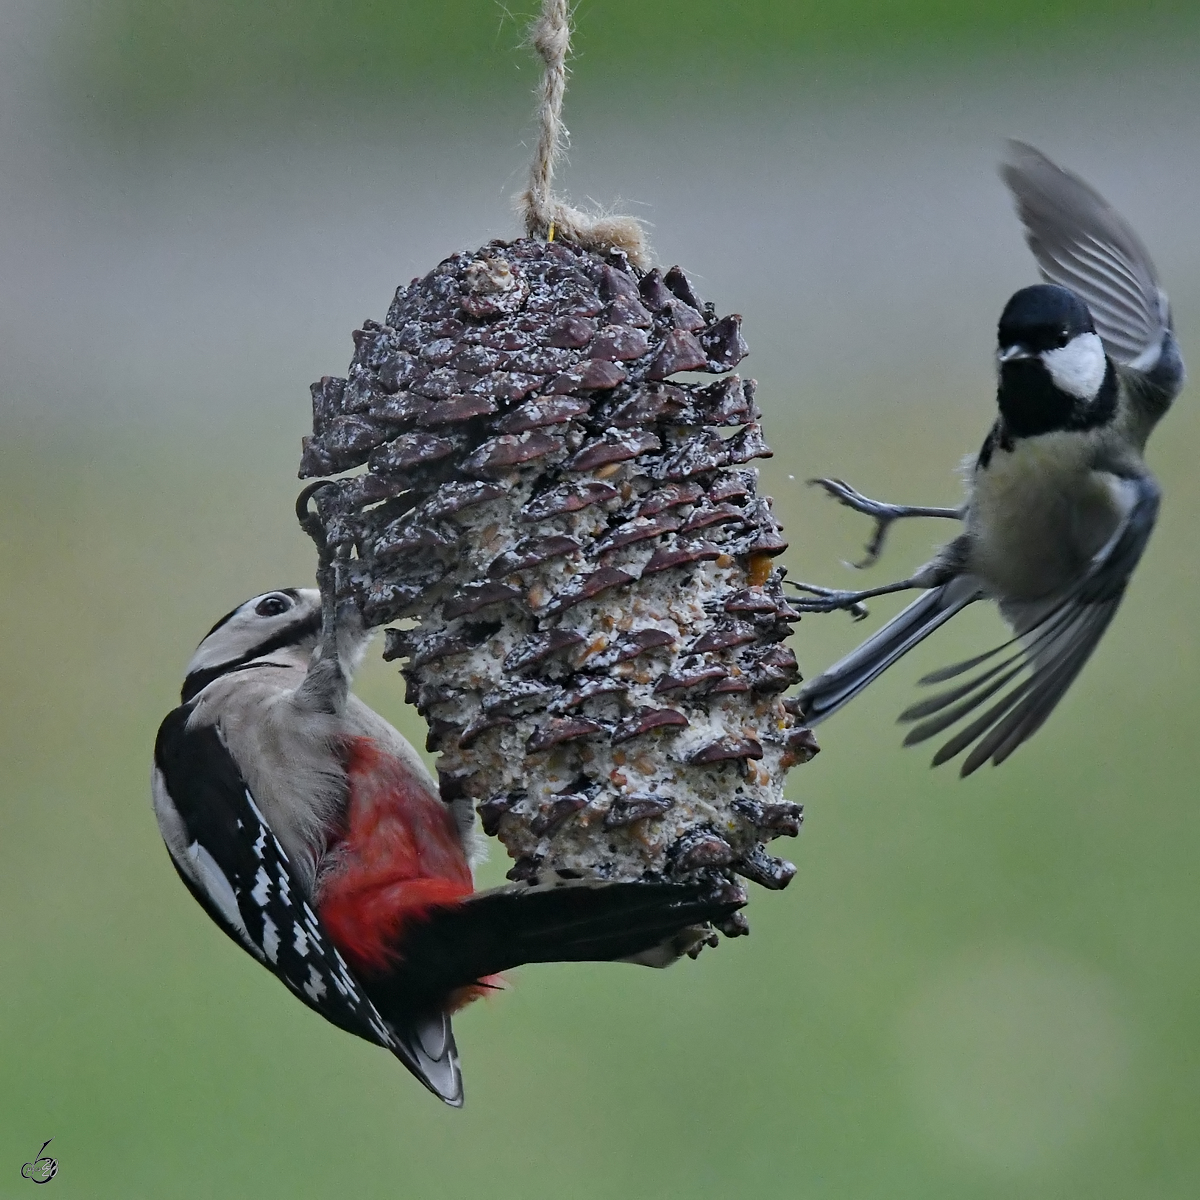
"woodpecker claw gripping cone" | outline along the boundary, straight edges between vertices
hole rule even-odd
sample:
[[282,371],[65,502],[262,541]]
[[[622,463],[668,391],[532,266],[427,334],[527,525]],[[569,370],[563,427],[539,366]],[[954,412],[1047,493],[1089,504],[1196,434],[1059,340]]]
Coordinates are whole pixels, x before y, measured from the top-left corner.
[[[798,832],[802,812],[781,795],[785,771],[818,749],[781,694],[800,677],[786,639],[798,614],[786,603],[774,559],[786,546],[750,461],[771,455],[758,424],[754,382],[731,373],[746,353],[738,316],[716,317],[680,270],[640,272],[619,252],[603,255],[560,242],[523,239],[453,256],[397,294],[384,324],[364,323],[347,379],[326,378],[313,385],[314,435],[305,439],[301,477],[328,476],[367,466],[312,496],[331,549],[352,554],[341,577],[370,625],[388,624],[385,659],[406,659],[407,696],[426,718],[445,800],[472,799],[485,832],[500,839],[514,859],[512,879],[554,868],[625,880],[706,881],[731,896],[744,896],[739,876],[778,890],[791,881],[793,866],[766,853],[763,842]],[[729,936],[747,930],[741,915],[725,924]]]

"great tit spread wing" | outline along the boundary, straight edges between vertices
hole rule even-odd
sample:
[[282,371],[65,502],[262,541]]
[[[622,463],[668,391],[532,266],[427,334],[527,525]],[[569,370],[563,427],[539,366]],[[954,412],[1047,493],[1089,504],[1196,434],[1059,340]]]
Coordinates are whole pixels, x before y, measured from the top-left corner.
[[1009,142],[1009,160],[1000,167],[1001,176],[1013,194],[1019,216],[1026,229],[1026,239],[1046,280],[1074,291],[1088,307],[1107,351],[1116,361],[1147,371],[1155,366],[1170,328],[1169,303],[1147,249],[1126,221],[1087,182],[1062,169],[1033,147],[1018,141]]
[[1129,509],[1114,534],[1095,556],[1082,578],[1063,595],[1044,602],[1004,603],[1002,609],[1017,631],[1013,638],[989,652],[925,676],[921,683],[931,684],[958,677],[994,659],[1001,659],[969,680],[908,708],[899,719],[920,722],[910,731],[905,744],[916,744],[942,732],[998,695],[998,700],[956,734],[934,755],[935,766],[973,746],[960,771],[965,777],[989,759],[997,766],[1042,725],[1081,670],[1117,611],[1129,578],[1144,551],[1157,516],[1161,490],[1149,474],[1121,480],[1130,498]]

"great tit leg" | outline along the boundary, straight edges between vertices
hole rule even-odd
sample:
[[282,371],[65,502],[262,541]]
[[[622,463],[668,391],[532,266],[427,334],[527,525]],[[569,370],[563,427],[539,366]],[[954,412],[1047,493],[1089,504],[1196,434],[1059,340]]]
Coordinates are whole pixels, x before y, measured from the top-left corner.
[[802,612],[822,613],[843,610],[848,611],[855,620],[863,620],[869,613],[862,601],[878,596],[930,586],[921,574],[888,585],[859,591],[850,591],[835,589],[789,580],[785,581],[787,585],[812,595],[814,599],[789,598],[789,603]]
[[815,478],[807,481],[810,486],[821,486],[827,494],[843,505],[872,518],[875,522],[875,529],[865,548],[867,555],[853,566],[861,569],[874,564],[881,554],[887,533],[893,522],[899,519],[913,517],[933,517],[953,519],[961,519],[963,514],[960,509],[919,506],[903,506],[873,500],[863,495],[843,480],[831,478]]

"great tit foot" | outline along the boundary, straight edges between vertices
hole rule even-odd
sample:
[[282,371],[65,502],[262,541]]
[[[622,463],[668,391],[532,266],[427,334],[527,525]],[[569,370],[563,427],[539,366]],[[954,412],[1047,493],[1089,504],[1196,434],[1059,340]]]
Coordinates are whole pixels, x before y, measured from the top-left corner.
[[843,610],[849,612],[854,620],[861,620],[869,615],[868,610],[862,602],[863,593],[832,589],[797,581],[787,580],[788,585],[808,594],[815,598],[809,599],[794,597],[788,601],[801,612],[825,613]]
[[824,477],[808,480],[809,486],[821,486],[828,495],[843,505],[875,520],[875,530],[865,547],[866,557],[852,565],[860,569],[873,565],[879,558],[892,523],[899,519],[913,517],[935,517],[961,519],[961,510],[920,506],[907,506],[891,504],[870,499],[842,480]]

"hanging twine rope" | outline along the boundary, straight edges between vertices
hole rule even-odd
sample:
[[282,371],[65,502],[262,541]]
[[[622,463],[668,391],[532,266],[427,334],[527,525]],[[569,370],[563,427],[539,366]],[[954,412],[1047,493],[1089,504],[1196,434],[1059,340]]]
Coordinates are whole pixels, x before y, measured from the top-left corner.
[[644,269],[651,264],[643,224],[631,215],[586,213],[555,197],[552,191],[553,172],[570,137],[561,117],[568,73],[566,63],[570,47],[569,0],[544,0],[542,12],[530,27],[530,42],[545,64],[537,114],[539,134],[530,172],[529,186],[517,199],[528,236],[564,240],[593,251],[623,250],[633,264]]

